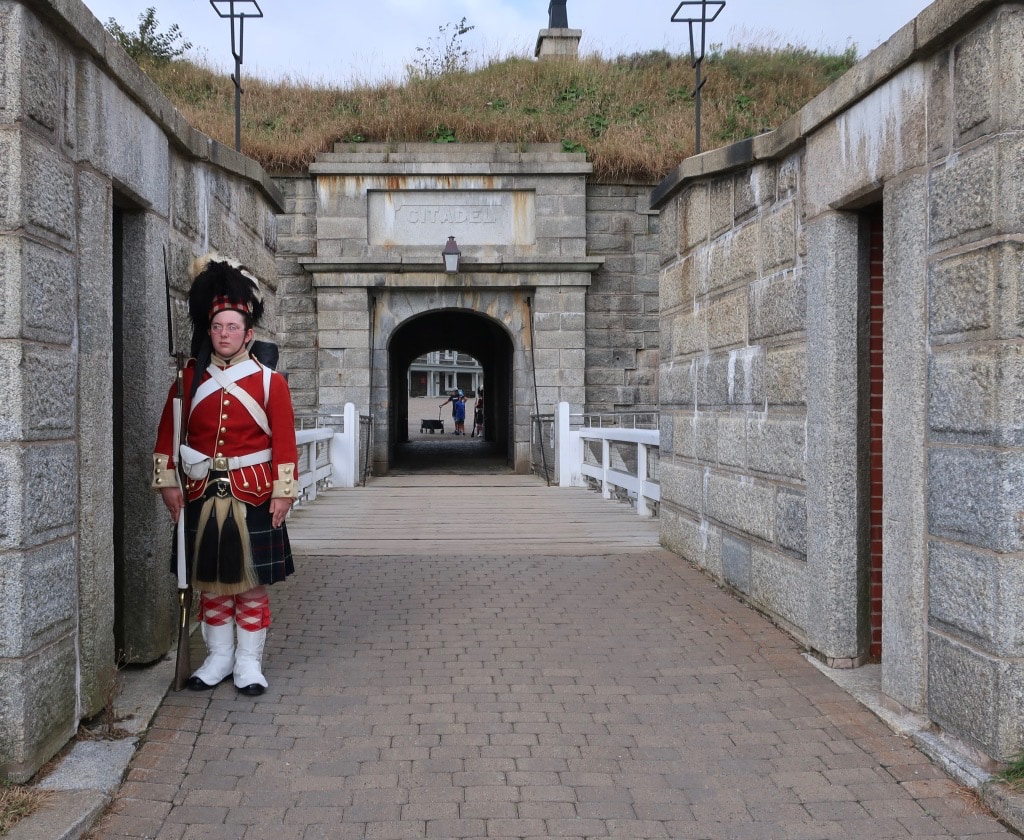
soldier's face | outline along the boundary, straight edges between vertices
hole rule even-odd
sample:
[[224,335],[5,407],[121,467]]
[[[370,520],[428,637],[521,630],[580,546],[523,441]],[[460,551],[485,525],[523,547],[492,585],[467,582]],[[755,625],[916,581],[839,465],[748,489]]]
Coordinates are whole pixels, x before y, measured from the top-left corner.
[[237,311],[224,311],[216,314],[211,322],[210,337],[214,351],[223,358],[231,358],[241,350],[242,346],[248,343],[253,335],[253,330],[245,328],[245,317]]

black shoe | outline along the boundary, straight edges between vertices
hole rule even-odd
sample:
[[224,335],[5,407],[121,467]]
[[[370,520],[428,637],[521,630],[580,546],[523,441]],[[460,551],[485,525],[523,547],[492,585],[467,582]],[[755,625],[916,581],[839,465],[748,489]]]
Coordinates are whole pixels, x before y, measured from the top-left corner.
[[255,683],[250,685],[243,687],[237,689],[239,693],[248,696],[261,696],[265,691],[265,687],[258,683]]
[[196,676],[191,676],[186,683],[186,687],[190,690],[195,691],[203,691],[215,689],[216,685],[209,685]]

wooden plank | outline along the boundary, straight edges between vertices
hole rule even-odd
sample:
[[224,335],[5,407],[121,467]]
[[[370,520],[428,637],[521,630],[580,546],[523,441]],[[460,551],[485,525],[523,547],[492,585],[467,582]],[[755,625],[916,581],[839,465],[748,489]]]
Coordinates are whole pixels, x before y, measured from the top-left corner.
[[371,478],[365,487],[326,490],[312,503],[296,509],[289,518],[289,536],[296,554],[406,555],[430,557],[540,555],[578,556],[648,550],[658,546],[658,520],[642,519],[629,504],[602,499],[599,493],[587,489],[549,487],[542,479],[532,476],[485,474],[480,475],[411,475]]

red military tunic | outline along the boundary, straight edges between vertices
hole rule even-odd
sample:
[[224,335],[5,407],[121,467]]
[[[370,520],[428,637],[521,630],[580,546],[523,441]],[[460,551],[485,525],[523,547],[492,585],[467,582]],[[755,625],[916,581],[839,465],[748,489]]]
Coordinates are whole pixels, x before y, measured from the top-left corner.
[[[264,462],[228,468],[233,497],[254,506],[276,497],[297,498],[297,452],[293,409],[287,382],[281,374],[265,368],[243,351],[227,363],[218,363],[216,368],[229,374],[238,365],[245,364],[247,373],[232,385],[249,395],[265,412],[269,433],[260,426],[236,391],[230,393],[212,382],[209,371],[203,371],[193,410],[191,394],[196,360],[190,360],[184,372],[183,423],[187,422],[186,445],[211,458],[243,459],[266,450],[270,450],[270,458]],[[172,385],[161,417],[154,454],[153,488],[177,486],[176,449],[173,438],[173,402],[177,386]],[[195,501],[203,496],[208,478],[187,479],[186,490],[188,501]]]

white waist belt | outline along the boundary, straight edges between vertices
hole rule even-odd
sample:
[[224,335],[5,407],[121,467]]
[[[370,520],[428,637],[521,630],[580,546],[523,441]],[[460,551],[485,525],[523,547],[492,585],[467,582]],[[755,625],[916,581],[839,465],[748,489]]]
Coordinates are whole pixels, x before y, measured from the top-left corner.
[[272,449],[266,449],[246,455],[226,457],[212,457],[186,445],[182,445],[178,448],[183,470],[188,477],[194,480],[201,480],[206,477],[211,468],[218,471],[231,471],[258,464],[272,461]]

